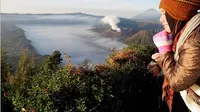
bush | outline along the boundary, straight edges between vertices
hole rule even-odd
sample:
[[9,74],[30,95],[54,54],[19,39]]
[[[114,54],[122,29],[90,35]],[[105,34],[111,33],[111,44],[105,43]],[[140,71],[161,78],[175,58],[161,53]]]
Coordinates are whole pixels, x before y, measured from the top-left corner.
[[[68,62],[65,66],[61,67],[60,65],[61,59],[61,55],[59,51],[55,51],[42,66],[39,71],[35,72],[25,72],[26,70],[30,71],[30,67],[26,67],[31,64],[20,63],[23,68],[23,72],[22,73],[27,75],[21,75],[21,78],[15,78],[19,75],[13,75],[13,79],[16,79],[11,83],[10,81],[10,87],[8,91],[8,98],[12,103],[15,107],[15,110],[19,110],[24,109],[28,111],[45,112],[63,112],[65,111],[70,112],[74,111],[83,112],[103,112],[107,111],[111,112],[132,111],[146,111],[147,108],[149,112],[154,112],[160,109],[158,100],[160,96],[159,89],[156,82],[152,76],[146,68],[147,65],[151,60],[150,56],[154,51],[153,47],[147,46],[143,46],[131,45],[121,51],[115,52],[108,58],[106,63],[101,65],[89,65],[87,61],[77,67],[70,63],[69,57],[65,56]],[[22,83],[15,83],[19,81]]]

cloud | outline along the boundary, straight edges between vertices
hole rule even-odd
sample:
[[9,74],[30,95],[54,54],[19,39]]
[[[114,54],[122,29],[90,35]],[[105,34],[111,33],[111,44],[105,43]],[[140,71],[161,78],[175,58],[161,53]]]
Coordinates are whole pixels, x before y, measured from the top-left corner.
[[25,31],[27,39],[31,40],[32,45],[33,45],[38,53],[42,55],[46,55],[46,54],[50,55],[54,50],[58,50],[62,53],[67,53],[67,54],[72,57],[70,58],[72,63],[74,64],[78,64],[84,60],[85,59],[91,60],[93,64],[100,64],[104,63],[106,58],[108,57],[111,52],[109,49],[112,48],[120,49],[127,46],[123,43],[110,38],[107,38],[99,37],[99,35],[89,30],[92,27],[89,25],[80,25],[82,24],[76,25],[44,25],[38,24],[36,25],[17,25]]
[[109,16],[105,16],[105,17],[101,19],[101,23],[102,22],[105,24],[109,24],[113,30],[116,30],[117,32],[121,32],[121,30],[122,29],[118,28],[117,24],[121,21],[114,15],[107,15]]

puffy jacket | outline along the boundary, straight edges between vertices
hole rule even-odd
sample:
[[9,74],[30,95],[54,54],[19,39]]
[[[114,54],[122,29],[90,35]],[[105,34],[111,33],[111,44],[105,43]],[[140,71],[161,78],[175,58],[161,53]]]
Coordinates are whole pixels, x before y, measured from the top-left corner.
[[161,55],[160,56],[158,59],[156,59],[157,62],[161,68],[169,84],[172,88],[173,90],[177,91],[181,91],[187,89],[194,84],[196,84],[200,86],[200,24],[189,36],[183,45],[179,48],[179,53],[178,51],[179,57],[179,58],[176,63],[175,59],[174,61],[174,57],[173,53],[168,53]]

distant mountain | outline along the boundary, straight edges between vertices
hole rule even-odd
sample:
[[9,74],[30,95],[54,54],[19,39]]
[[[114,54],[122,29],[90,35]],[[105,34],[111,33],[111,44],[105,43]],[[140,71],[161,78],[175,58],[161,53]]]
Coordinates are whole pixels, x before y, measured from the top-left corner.
[[121,32],[119,32],[112,30],[110,25],[106,24],[99,23],[101,22],[95,24],[91,30],[96,32],[100,34],[100,35],[104,37],[115,38],[124,38],[129,37],[136,33],[137,31],[138,33],[139,27],[138,28],[139,24],[137,22],[130,19],[123,18],[119,18],[120,22],[116,25],[121,29]]
[[94,15],[85,13],[78,12],[76,13],[66,13],[61,15],[73,15],[86,16],[94,17],[98,18],[102,18],[103,16]]
[[139,22],[154,22],[159,21],[160,13],[156,10],[152,8],[150,9],[148,9],[141,13],[133,17],[132,19]]
[[[142,30],[147,31],[152,31],[156,32],[161,30],[162,26],[156,22],[148,21],[144,20],[151,17],[153,19],[147,19],[150,20],[154,20],[155,16],[158,12],[153,9],[149,9],[137,16],[135,17],[137,18],[141,17],[142,19],[141,18],[142,21],[124,18],[117,18],[121,21],[116,25],[121,29],[121,32],[119,32],[112,30],[110,25],[101,23],[100,20],[105,17],[103,16],[97,16],[89,14],[83,13],[77,12],[79,13],[70,13],[56,14],[52,13],[38,14],[32,14],[30,13],[26,14],[22,14],[12,13],[14,14],[0,13],[2,14],[1,18],[2,17],[1,21],[9,22],[11,21],[15,24],[45,24],[56,25],[60,24],[65,25],[72,25],[89,24],[94,26],[91,30],[96,32],[100,35],[104,37],[114,38],[118,38],[119,40],[123,41],[127,38],[131,37]],[[146,15],[152,15],[147,17]],[[144,21],[146,22],[141,22]]]
[[71,15],[78,16],[76,15],[81,16],[85,16],[98,17],[104,17],[102,16],[98,16],[90,14],[80,12],[77,12],[73,13],[37,13],[39,14],[35,13],[37,14],[33,13],[21,13],[23,14],[19,13],[0,13],[2,15]]
[[138,22],[135,21],[130,19],[124,18],[119,18],[120,21],[117,25],[121,28],[138,28]]
[[1,21],[8,22],[13,22],[15,24],[45,24],[58,25],[56,24],[69,25],[86,24],[93,24],[100,20],[104,16],[97,16],[89,14],[83,13],[77,12],[79,13],[68,13],[56,14],[52,13],[34,14],[28,13],[24,14],[14,13],[1,13]]
[[153,41],[152,38],[155,33],[155,31],[146,30],[142,30],[138,32],[130,37],[129,37],[125,39],[125,43],[133,43],[145,45],[153,45]]
[[118,26],[121,30],[121,32],[117,32],[112,30],[110,25],[106,24],[104,24],[100,23],[100,22],[94,25],[92,30],[98,33],[102,36],[104,37],[117,38],[121,38],[121,40],[126,40],[126,38],[133,36],[133,35],[142,30],[147,31],[157,32],[161,30],[162,28],[163,27],[159,24],[150,22],[137,22],[133,20],[124,18],[119,18],[120,22],[117,24]]
[[161,30],[163,27],[161,24],[154,23],[148,22],[140,22],[138,23],[139,27],[138,25],[139,30],[152,30],[156,31],[156,32]]

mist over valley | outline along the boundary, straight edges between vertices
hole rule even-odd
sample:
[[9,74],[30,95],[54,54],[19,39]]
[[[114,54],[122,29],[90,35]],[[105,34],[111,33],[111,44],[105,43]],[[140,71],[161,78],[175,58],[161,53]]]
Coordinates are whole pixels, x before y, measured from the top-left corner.
[[[106,58],[108,57],[111,52],[110,49],[114,48],[119,50],[127,46],[127,43],[132,42],[139,44],[152,44],[152,40],[151,36],[163,28],[156,22],[149,21],[143,22],[126,18],[120,18],[113,15],[102,16],[98,16],[82,13],[53,14],[9,14],[3,13],[1,23],[5,23],[2,26],[2,31],[4,31],[6,24],[11,24],[23,30],[25,35],[25,38],[29,40],[31,44],[39,55],[50,55],[53,51],[58,50],[63,54],[67,53],[71,58],[72,63],[77,64],[81,62],[86,59],[90,60],[93,64],[97,64],[104,63]],[[157,16],[154,10],[147,10],[143,13],[148,13],[150,11],[150,15],[153,11],[154,15],[156,15],[154,21],[157,21]],[[139,17],[140,19],[143,14],[141,13]],[[2,37],[6,37],[3,34]],[[139,16],[137,15],[135,18]],[[147,16],[144,17],[147,18]]]

